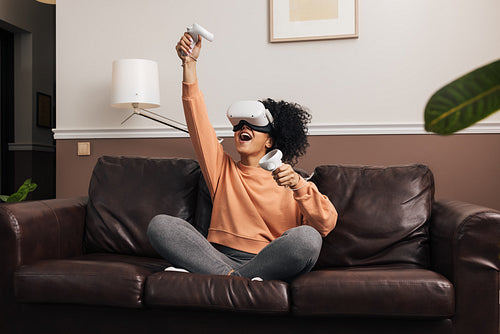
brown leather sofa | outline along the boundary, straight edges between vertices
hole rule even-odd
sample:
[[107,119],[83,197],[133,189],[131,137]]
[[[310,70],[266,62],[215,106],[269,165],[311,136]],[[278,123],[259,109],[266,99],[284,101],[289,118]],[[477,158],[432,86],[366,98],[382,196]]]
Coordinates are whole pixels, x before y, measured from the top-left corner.
[[148,242],[145,231],[150,219],[159,212],[178,216],[188,221],[205,234],[210,220],[211,203],[197,162],[186,159],[162,159],[119,157],[101,157],[93,172],[88,197],[39,201],[0,205],[0,333],[7,333],[300,333],[468,333],[497,334],[499,329],[499,268],[500,212],[491,209],[454,201],[434,201],[434,181],[431,171],[424,165],[385,167],[351,166],[321,166],[316,168],[311,180],[335,205],[340,215],[336,229],[325,238],[322,251],[315,269],[289,283],[281,281],[256,282],[245,278],[168,272],[162,270],[169,264],[157,255]]

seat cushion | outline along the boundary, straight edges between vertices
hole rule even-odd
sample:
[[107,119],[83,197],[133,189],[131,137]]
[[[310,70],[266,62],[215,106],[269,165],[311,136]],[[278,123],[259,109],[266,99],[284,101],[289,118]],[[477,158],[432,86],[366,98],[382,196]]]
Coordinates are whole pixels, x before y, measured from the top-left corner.
[[440,318],[449,317],[454,314],[454,287],[446,278],[430,270],[414,268],[403,268],[387,266],[375,267],[339,269],[314,271],[299,277],[291,283],[291,292],[293,303],[292,312],[297,315],[343,315],[381,317],[421,318]]
[[151,275],[146,282],[145,298],[146,304],[150,307],[164,307],[187,308],[211,310],[223,310],[237,312],[246,312],[264,314],[288,314],[290,309],[289,292],[289,287],[287,283],[280,281],[252,281],[247,278],[172,272],[162,272]]
[[383,167],[361,166],[340,166],[331,165],[317,167],[311,179],[322,193],[328,196],[338,211],[338,220],[336,228],[325,238],[320,256],[316,268],[358,266],[397,263],[408,263],[425,267],[429,265],[428,252],[428,225],[434,194],[434,182],[432,173],[426,166],[418,165]]
[[133,255],[149,257],[160,257],[150,244],[146,234],[147,228],[150,221],[156,214],[167,214],[181,218],[193,224],[201,233],[206,235],[211,215],[211,204],[198,163],[189,159],[181,159],[126,157],[116,157],[104,156],[99,159],[94,169],[90,182],[84,240],[85,253],[102,252]]
[[18,301],[29,303],[67,303],[138,308],[143,307],[143,291],[147,276],[157,271],[163,270],[167,264],[164,260],[142,258],[127,256],[99,254],[94,254],[78,258],[62,260],[49,260],[41,261],[31,265],[22,266],[15,274],[15,293]]

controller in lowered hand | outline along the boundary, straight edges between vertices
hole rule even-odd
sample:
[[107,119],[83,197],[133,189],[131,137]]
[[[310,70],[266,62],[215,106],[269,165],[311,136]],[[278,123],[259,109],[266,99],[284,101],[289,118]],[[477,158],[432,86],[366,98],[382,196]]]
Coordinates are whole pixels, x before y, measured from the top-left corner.
[[281,160],[283,156],[282,152],[278,149],[274,149],[261,158],[259,162],[260,167],[264,169],[269,171],[273,171],[278,168],[282,165],[282,161]]

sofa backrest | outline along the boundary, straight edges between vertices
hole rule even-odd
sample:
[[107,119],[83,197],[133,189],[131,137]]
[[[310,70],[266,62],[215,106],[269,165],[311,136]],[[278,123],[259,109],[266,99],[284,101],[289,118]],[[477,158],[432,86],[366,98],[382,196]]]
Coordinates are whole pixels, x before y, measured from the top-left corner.
[[432,173],[426,166],[418,165],[387,167],[345,166],[329,165],[317,167],[311,179],[322,193],[328,196],[337,209],[339,215],[336,228],[325,239],[317,267],[348,266],[400,263],[408,263],[425,267],[429,265],[428,250],[428,225],[434,194],[434,181]]
[[199,166],[196,161],[188,159],[161,158],[119,157],[104,156],[99,159],[95,167],[90,181],[84,243],[85,253],[101,252],[127,254],[143,256],[158,257],[157,253],[151,246],[146,235],[147,226],[152,218],[158,214],[166,214],[182,218],[189,222],[205,235],[207,234],[211,213],[211,200]]
[[[322,193],[329,197],[339,214],[336,228],[325,238],[317,267],[329,267],[402,263],[414,264],[425,267],[429,265],[428,252],[428,225],[434,193],[434,182],[432,173],[426,166],[420,165],[386,167],[329,165],[316,167],[311,179]],[[198,229],[202,234],[207,235],[211,215],[212,203],[198,163],[190,159],[125,157],[104,156],[98,159],[90,181],[84,243],[85,252],[103,252],[155,257],[159,257],[148,241],[146,231],[150,220],[157,214],[167,214],[185,219]]]

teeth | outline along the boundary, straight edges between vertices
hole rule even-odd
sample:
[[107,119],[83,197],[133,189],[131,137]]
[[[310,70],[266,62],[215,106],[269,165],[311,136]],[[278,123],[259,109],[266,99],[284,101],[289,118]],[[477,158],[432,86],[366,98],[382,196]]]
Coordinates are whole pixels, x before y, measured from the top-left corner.
[[251,140],[252,138],[250,134],[244,132],[240,134],[240,138],[245,141]]

